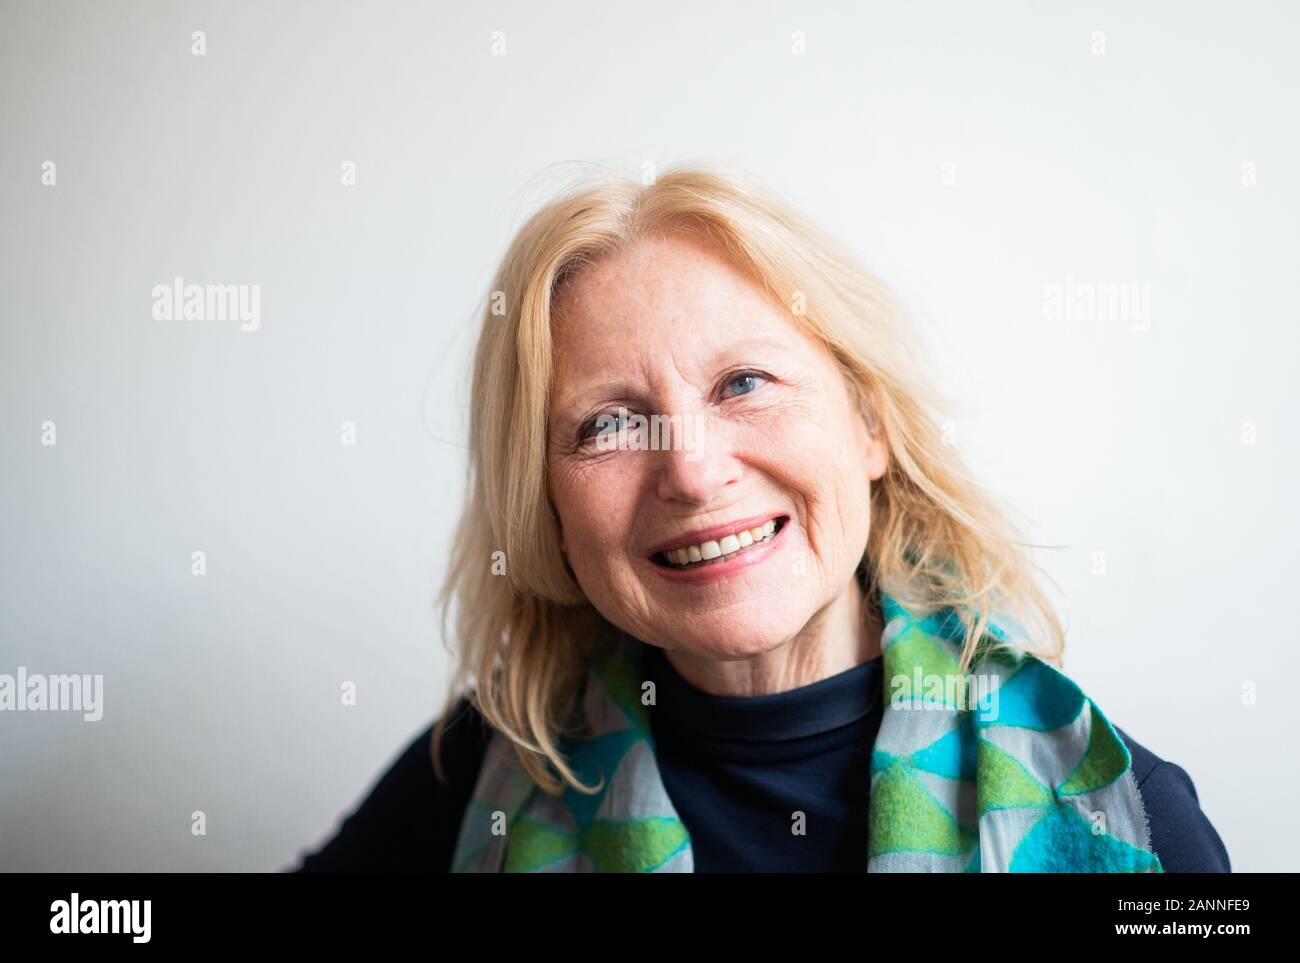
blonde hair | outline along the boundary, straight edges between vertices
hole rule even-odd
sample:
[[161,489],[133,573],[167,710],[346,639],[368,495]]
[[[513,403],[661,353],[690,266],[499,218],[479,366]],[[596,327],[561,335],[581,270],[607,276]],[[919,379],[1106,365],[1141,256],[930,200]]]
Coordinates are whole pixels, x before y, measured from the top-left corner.
[[[792,320],[822,340],[853,387],[870,431],[885,440],[889,456],[885,475],[871,486],[869,539],[863,563],[870,587],[881,585],[912,612],[927,615],[948,607],[960,619],[964,634],[961,671],[1005,644],[1058,664],[1065,645],[1061,623],[1036,581],[1019,532],[967,471],[936,417],[943,406],[918,349],[916,325],[894,295],[847,249],[743,171],[696,164],[672,168],[649,185],[607,171],[581,180],[532,215],[514,237],[493,280],[473,365],[468,492],[440,599],[445,619],[455,606],[453,698],[463,691],[488,724],[508,737],[529,775],[548,793],[561,793],[566,785],[588,793],[560,752],[560,739],[577,725],[573,714],[587,662],[607,636],[608,626],[586,599],[561,554],[558,524],[547,494],[546,435],[551,369],[551,313],[557,289],[586,265],[639,239],[685,232],[714,243],[762,290],[789,311]],[[993,614],[1015,621],[1019,634],[1004,641],[987,634]],[[434,764],[441,777],[437,750],[447,717],[434,728]],[[494,574],[493,558],[506,561],[504,574]]]

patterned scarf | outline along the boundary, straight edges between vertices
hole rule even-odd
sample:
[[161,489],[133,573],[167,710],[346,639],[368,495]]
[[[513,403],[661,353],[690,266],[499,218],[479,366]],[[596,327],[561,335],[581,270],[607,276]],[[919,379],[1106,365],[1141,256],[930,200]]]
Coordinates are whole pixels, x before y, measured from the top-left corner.
[[[1016,648],[1009,621],[989,631],[1000,642],[978,651],[972,672],[960,674],[961,624],[951,610],[917,619],[884,591],[879,591],[886,703],[872,755],[866,872],[1164,872],[1150,845],[1147,821],[1126,746],[1096,704],[1056,668]],[[587,786],[605,778],[600,792],[588,796],[568,787],[558,798],[541,791],[521,767],[507,739],[495,732],[462,822],[452,872],[694,872],[691,838],[666,792],[656,762],[648,709],[643,699],[642,642],[622,636],[590,665],[582,698],[588,735],[562,741],[565,758]]]

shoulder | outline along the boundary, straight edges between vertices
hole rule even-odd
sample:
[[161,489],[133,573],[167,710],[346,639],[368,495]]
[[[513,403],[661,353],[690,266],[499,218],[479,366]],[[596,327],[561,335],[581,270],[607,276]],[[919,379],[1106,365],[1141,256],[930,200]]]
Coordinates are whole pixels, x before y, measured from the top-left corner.
[[447,710],[447,722],[439,748],[445,781],[439,780],[433,768],[433,722],[403,747],[370,787],[362,801],[340,824],[334,836],[317,851],[303,855],[296,872],[445,872],[450,866],[462,818],[475,785],[490,733],[482,718],[463,696]]
[[1152,845],[1166,873],[1231,872],[1230,860],[1225,846],[1209,819],[1201,809],[1195,787],[1190,776],[1183,768],[1158,756],[1137,742],[1120,727],[1114,727],[1129,749],[1132,759],[1132,769],[1148,819]]

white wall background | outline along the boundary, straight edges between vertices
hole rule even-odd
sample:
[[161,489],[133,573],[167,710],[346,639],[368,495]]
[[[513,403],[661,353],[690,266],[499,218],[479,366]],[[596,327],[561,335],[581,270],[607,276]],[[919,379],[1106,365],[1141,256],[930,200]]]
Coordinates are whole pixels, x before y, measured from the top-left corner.
[[[465,374],[475,306],[512,231],[554,185],[550,164],[578,159],[640,172],[643,163],[706,159],[745,165],[850,242],[930,320],[944,379],[968,406],[953,431],[979,472],[1030,524],[1069,621],[1068,670],[1135,739],[1187,769],[1238,870],[1300,869],[1300,846],[1286,802],[1297,794],[1295,544],[1297,540],[1300,174],[1300,13],[1286,3],[697,3],[186,3],[5,2],[0,7],[0,462],[0,671],[103,673],[107,695],[100,723],[69,713],[0,713],[0,867],[13,870],[280,869],[323,838],[400,748],[440,710],[447,660],[432,604],[462,489]],[[154,322],[151,289],[177,275],[193,282],[261,284],[261,330],[243,334],[235,322]],[[1151,323],[1046,318],[1043,287],[1073,283],[1148,285]],[[358,445],[339,444],[343,420],[357,423]],[[358,706],[340,705],[343,681],[357,683]],[[356,162],[357,186],[340,185],[342,162]],[[207,836],[190,834],[193,811],[207,813]],[[207,576],[190,574],[195,550],[207,552]],[[41,445],[42,422],[56,422],[57,446]],[[191,55],[193,31],[206,32],[206,56]],[[507,55],[491,55],[492,32],[504,31]],[[43,162],[56,162],[56,185],[41,184]]]

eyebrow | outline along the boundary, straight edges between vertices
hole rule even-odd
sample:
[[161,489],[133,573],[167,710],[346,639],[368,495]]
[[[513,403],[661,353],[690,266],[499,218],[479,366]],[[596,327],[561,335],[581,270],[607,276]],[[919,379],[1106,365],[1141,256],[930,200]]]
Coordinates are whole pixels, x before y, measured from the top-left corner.
[[568,428],[577,428],[588,420],[588,412],[594,407],[618,403],[634,408],[647,406],[647,398],[639,393],[643,388],[635,387],[629,383],[620,381],[603,383],[574,396],[568,407],[563,410],[553,407],[551,412],[559,427]]

